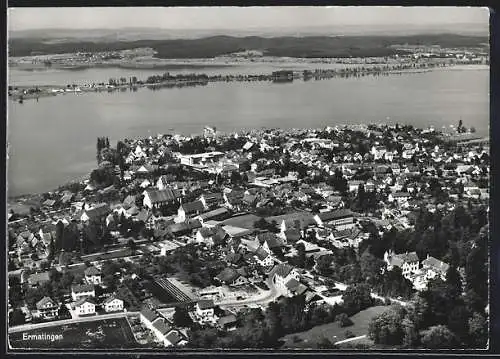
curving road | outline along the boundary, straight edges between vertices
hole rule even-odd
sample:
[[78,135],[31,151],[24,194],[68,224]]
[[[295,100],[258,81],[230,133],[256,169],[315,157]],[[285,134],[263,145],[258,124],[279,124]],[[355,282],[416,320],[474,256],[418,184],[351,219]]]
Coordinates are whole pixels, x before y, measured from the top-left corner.
[[246,306],[261,305],[266,305],[274,300],[281,295],[278,290],[272,282],[272,280],[267,279],[266,283],[270,289],[266,291],[262,292],[258,295],[246,299],[240,300],[234,300],[214,302],[215,304],[223,307],[231,307],[236,309],[241,308]]

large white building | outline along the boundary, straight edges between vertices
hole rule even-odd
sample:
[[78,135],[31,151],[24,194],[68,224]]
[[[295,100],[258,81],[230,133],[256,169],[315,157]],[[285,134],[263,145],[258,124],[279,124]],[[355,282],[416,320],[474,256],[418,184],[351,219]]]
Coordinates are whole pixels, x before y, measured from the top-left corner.
[[193,165],[204,165],[208,163],[213,163],[219,161],[224,155],[224,153],[215,151],[214,152],[210,152],[198,154],[184,155],[180,154],[179,157],[181,164],[192,166]]
[[82,298],[91,297],[95,297],[95,290],[94,285],[90,284],[86,285],[74,285],[71,287],[72,293],[71,292],[73,301],[77,301]]
[[387,250],[384,255],[384,260],[387,265],[387,270],[392,270],[395,266],[401,268],[403,276],[408,279],[414,274],[418,273],[419,267],[419,260],[416,252],[404,253],[400,254],[396,254],[391,251],[387,252]]
[[80,316],[83,315],[92,315],[96,313],[95,310],[95,304],[92,298],[88,297],[84,297],[75,302],[73,306],[75,313]]

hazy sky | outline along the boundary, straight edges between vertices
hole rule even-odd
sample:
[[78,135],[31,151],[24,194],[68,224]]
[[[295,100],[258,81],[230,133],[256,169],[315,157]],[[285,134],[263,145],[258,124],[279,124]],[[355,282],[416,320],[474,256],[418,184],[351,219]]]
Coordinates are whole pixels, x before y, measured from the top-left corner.
[[16,30],[50,28],[63,28],[80,29],[101,28],[110,29],[128,27],[149,27],[175,29],[244,29],[264,27],[287,28],[293,27],[297,29],[314,26],[335,26],[358,25],[362,26],[420,24],[422,27],[440,25],[445,29],[447,25],[461,23],[484,25],[488,23],[489,13],[488,8],[446,7],[339,7],[228,7],[156,8],[148,7],[124,8],[88,7],[86,8],[9,8],[9,30]]

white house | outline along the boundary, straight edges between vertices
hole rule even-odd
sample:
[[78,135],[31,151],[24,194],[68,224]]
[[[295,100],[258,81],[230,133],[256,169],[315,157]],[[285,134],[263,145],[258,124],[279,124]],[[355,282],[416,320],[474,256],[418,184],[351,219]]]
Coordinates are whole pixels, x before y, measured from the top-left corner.
[[74,303],[73,307],[76,314],[80,316],[85,315],[92,315],[96,314],[95,309],[95,303],[92,298],[86,297],[78,300]]
[[355,226],[354,219],[354,213],[347,209],[333,210],[335,211],[323,212],[318,214],[314,216],[314,219],[318,225],[318,226],[323,227],[327,223],[335,226],[336,230],[344,230],[351,229]]
[[289,291],[286,285],[289,280],[294,279],[299,282],[300,276],[296,269],[289,265],[284,263],[276,265],[270,273],[269,276],[275,284],[278,290],[283,293],[288,293]]
[[120,299],[112,296],[108,298],[103,302],[103,307],[106,313],[107,312],[115,312],[122,311],[124,308],[124,301]]
[[390,193],[388,197],[388,201],[391,202],[397,202],[398,205],[403,206],[407,205],[410,198],[410,194],[407,192],[398,192],[394,193]]
[[361,180],[350,180],[352,181],[348,181],[349,192],[356,192],[359,190],[359,186],[362,185],[364,185],[365,182]]
[[163,190],[169,188],[169,182],[171,182],[169,176],[165,175],[161,175],[156,183],[158,190]]
[[165,347],[176,346],[178,347],[186,345],[188,342],[181,332],[177,330],[171,330],[165,337],[164,343]]
[[431,256],[427,255],[426,259],[422,261],[422,270],[425,274],[426,280],[433,279],[438,276],[443,280],[446,280],[446,275],[448,270],[450,266],[446,263],[439,260]]
[[168,188],[163,190],[145,190],[143,193],[144,196],[143,203],[144,206],[151,209],[159,207],[165,205],[179,203],[182,197],[182,190]]
[[201,324],[210,324],[215,325],[218,319],[215,313],[214,308],[214,304],[213,300],[201,300],[196,303],[194,312],[196,320]]
[[403,276],[409,280],[410,276],[417,273],[419,269],[419,260],[416,252],[404,253],[400,254],[396,254],[391,251],[386,251],[384,254],[384,260],[387,266],[387,270],[392,270],[396,266],[401,268]]
[[384,147],[380,146],[373,146],[371,149],[370,153],[373,155],[375,160],[382,159],[386,153],[387,151],[388,150]]
[[40,317],[47,319],[51,319],[57,316],[59,307],[56,302],[49,297],[46,296],[36,303],[36,307],[38,311]]
[[94,266],[92,266],[87,268],[84,272],[85,276],[85,281],[88,283],[86,284],[100,285],[102,282],[101,274],[99,270]]
[[95,290],[94,285],[90,284],[87,284],[83,285],[73,285],[71,288],[71,292],[73,301],[77,301],[82,298],[91,297],[95,297]]
[[84,211],[80,217],[81,222],[93,221],[97,221],[104,220],[111,211],[109,205],[105,203],[102,203]]
[[192,166],[193,165],[203,165],[207,163],[212,163],[216,162],[225,155],[221,152],[208,152],[206,153],[186,155],[180,155],[178,156],[180,160],[181,164]]
[[178,213],[176,219],[175,217],[175,222],[178,223],[184,222],[189,217],[198,215],[202,213],[206,210],[202,202],[198,200],[193,202],[185,203],[181,204],[178,210]]
[[273,265],[274,264],[274,260],[272,255],[262,247],[259,247],[255,253],[255,259],[257,263],[261,266],[265,267],[269,267]]

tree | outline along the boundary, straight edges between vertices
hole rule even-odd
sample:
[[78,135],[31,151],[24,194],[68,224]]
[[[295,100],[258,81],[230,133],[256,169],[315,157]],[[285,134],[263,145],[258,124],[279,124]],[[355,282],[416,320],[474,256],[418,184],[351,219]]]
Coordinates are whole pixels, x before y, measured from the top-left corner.
[[187,309],[183,307],[177,306],[174,313],[173,318],[174,324],[179,327],[185,328],[186,327],[190,327],[193,322],[191,318],[188,313]]
[[299,243],[296,248],[297,248],[298,255],[297,256],[297,264],[296,262],[297,267],[304,268],[306,264],[306,255],[305,246],[303,243]]
[[488,295],[488,270],[487,266],[488,261],[487,256],[487,249],[479,247],[471,249],[467,257],[465,270],[466,274],[466,287],[468,290],[472,290],[476,292],[483,301],[486,302]]
[[23,312],[19,309],[15,308],[12,312],[9,313],[9,326],[13,326],[25,324],[25,316]]
[[55,243],[54,244],[56,251],[58,251],[62,249],[63,247],[63,241],[64,223],[63,225],[62,221],[58,221],[56,225]]
[[131,238],[130,238],[127,243],[127,246],[133,251],[131,252],[135,252],[137,249],[137,245],[135,241]]
[[422,332],[421,337],[421,342],[423,347],[427,349],[451,349],[456,346],[457,340],[454,334],[444,325],[436,325]]
[[335,344],[331,342],[328,338],[324,337],[323,337],[318,341],[317,346],[317,348],[320,349],[333,349],[335,348]]
[[448,317],[447,326],[457,337],[461,343],[467,342],[469,330],[468,325],[469,325],[468,321],[470,314],[464,305],[459,305],[452,308]]
[[236,171],[232,171],[234,172],[231,172],[231,176],[230,179],[232,184],[240,183],[242,178],[240,173]]
[[346,330],[344,334],[344,335],[346,339],[355,337],[355,334],[350,331],[351,330]]
[[323,255],[319,257],[318,257],[316,261],[316,269],[320,275],[327,275],[331,274],[332,271],[331,266],[333,262],[333,256],[331,255]]
[[346,313],[340,313],[340,314],[336,316],[335,321],[338,322],[340,327],[345,327],[353,325],[353,323]]
[[376,258],[373,254],[370,253],[369,248],[363,252],[360,258],[360,265],[361,273],[362,277],[366,279],[367,283],[372,283],[372,284],[377,282],[380,275],[380,271],[384,262],[380,259]]
[[63,304],[59,307],[58,311],[58,315],[59,319],[68,318],[70,319],[71,318],[71,314],[69,310],[65,304]]
[[344,292],[343,296],[344,306],[349,314],[353,314],[358,312],[369,307],[373,304],[373,300],[371,296],[371,292],[369,286],[363,283],[358,284],[350,285]]
[[369,336],[376,344],[393,345],[398,345],[402,344],[405,333],[402,324],[404,313],[403,309],[400,307],[392,307],[371,320],[369,327]]
[[487,343],[488,337],[488,331],[487,322],[484,316],[478,312],[474,312],[468,323],[469,327],[469,336],[470,334],[469,343],[473,346],[479,348],[485,348]]
[[404,334],[402,343],[405,348],[414,348],[418,346],[419,342],[419,334],[415,324],[407,315],[403,320],[402,322],[402,326]]

